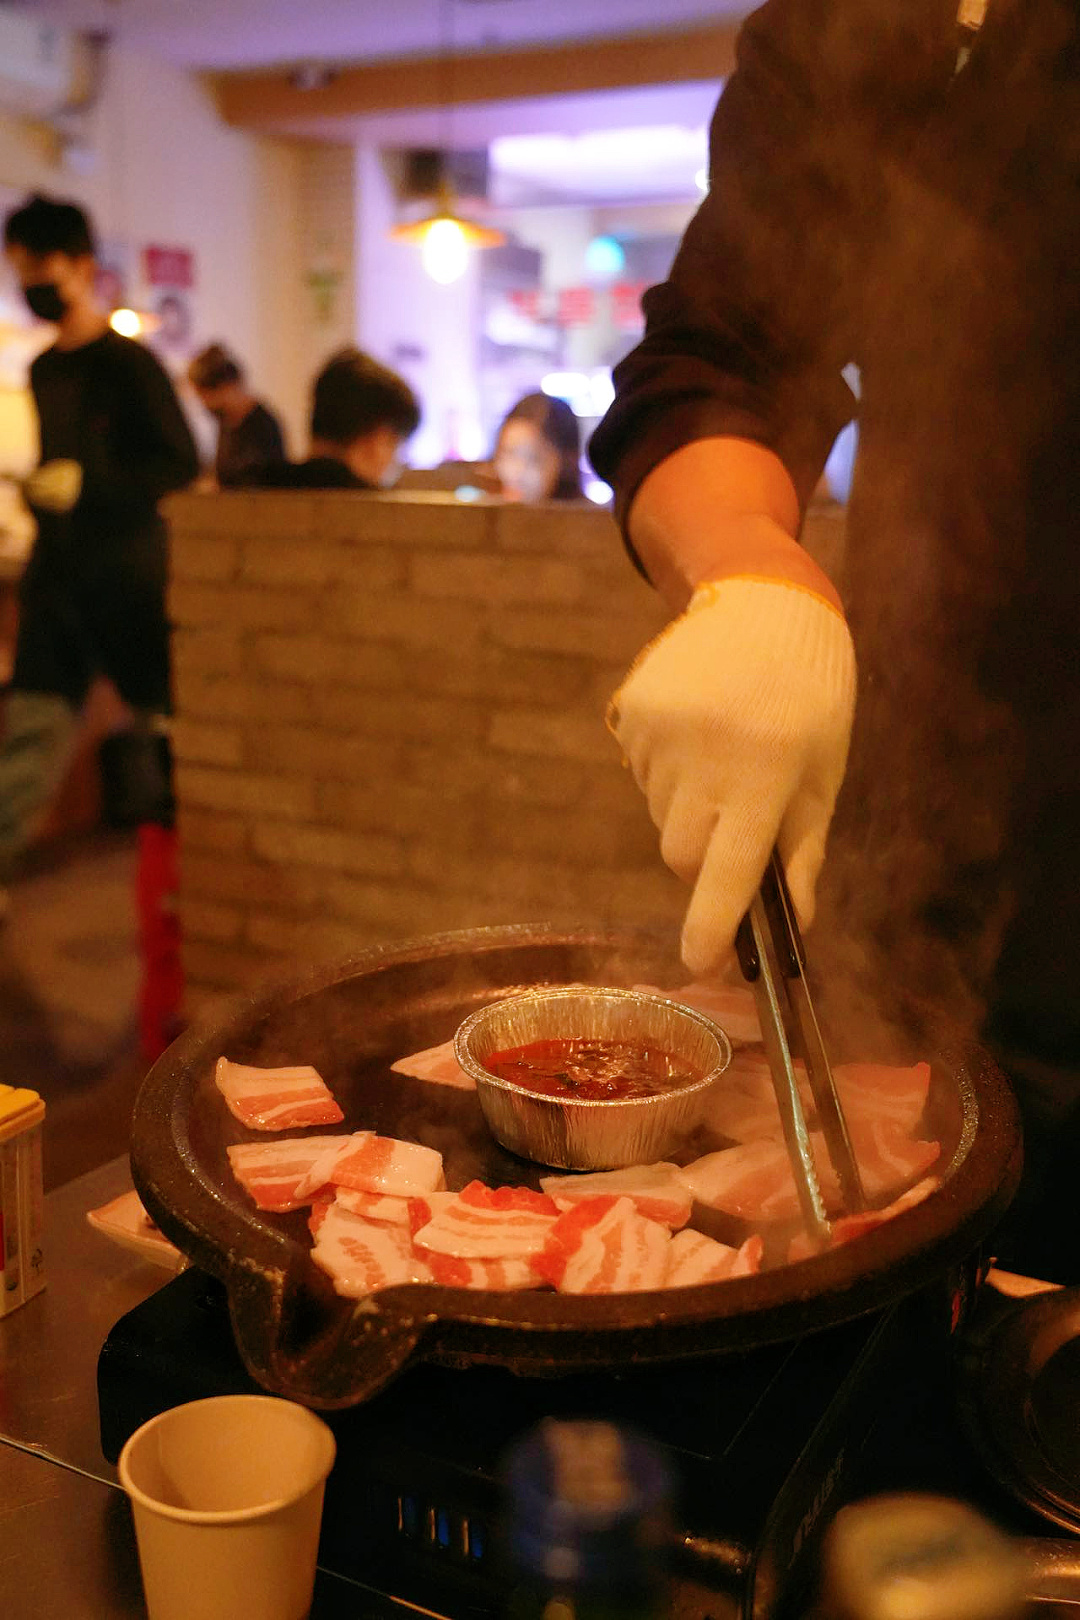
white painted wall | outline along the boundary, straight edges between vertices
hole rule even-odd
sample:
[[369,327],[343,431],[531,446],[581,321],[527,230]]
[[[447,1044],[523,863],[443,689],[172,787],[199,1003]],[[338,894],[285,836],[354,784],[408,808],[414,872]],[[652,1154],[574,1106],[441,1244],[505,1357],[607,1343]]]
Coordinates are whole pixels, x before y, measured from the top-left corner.
[[419,396],[425,412],[421,427],[408,448],[408,460],[415,466],[435,465],[452,452],[468,457],[484,452],[478,436],[477,332],[478,328],[478,277],[475,257],[460,281],[439,287],[425,274],[417,246],[390,241],[389,232],[396,219],[394,195],[375,144],[362,143],[356,151],[356,288],[357,340],[367,351],[405,376]]

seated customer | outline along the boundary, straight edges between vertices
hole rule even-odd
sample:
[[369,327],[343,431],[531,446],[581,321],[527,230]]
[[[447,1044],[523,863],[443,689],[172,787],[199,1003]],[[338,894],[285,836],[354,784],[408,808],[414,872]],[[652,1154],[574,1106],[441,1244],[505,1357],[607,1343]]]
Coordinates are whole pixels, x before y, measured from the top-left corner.
[[508,500],[526,502],[580,499],[583,495],[580,472],[581,447],[578,420],[566,401],[537,392],[523,396],[510,410],[500,426],[492,459],[502,495]]
[[189,380],[203,405],[219,424],[214,472],[219,488],[236,488],[263,482],[267,469],[285,463],[285,452],[281,428],[275,416],[249,389],[240,363],[222,344],[216,343],[206,348],[192,360],[188,370]]
[[399,450],[420,424],[420,407],[411,389],[401,377],[357,349],[345,349],[333,357],[314,380],[310,455],[308,461],[273,469],[264,482],[278,488],[375,490],[395,483],[399,470]]

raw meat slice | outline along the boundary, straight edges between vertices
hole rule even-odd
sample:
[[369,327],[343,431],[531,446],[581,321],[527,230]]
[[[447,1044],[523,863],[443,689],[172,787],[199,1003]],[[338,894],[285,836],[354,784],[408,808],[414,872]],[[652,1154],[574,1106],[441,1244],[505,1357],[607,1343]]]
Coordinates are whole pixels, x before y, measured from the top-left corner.
[[[797,1192],[784,1143],[770,1140],[757,1140],[706,1155],[685,1168],[682,1174],[698,1201],[733,1216],[756,1223],[798,1219],[800,1212]],[[827,1202],[837,1194],[835,1180],[830,1170],[821,1172],[822,1190]]]
[[662,1288],[671,1236],[667,1228],[638,1215],[630,1198],[599,1197],[580,1202],[557,1219],[543,1252],[532,1262],[538,1274],[566,1293],[617,1293]]
[[555,1223],[558,1212],[555,1203],[545,1195],[523,1187],[490,1188],[474,1180],[432,1217],[431,1221],[414,1232],[414,1244],[420,1249],[458,1258],[502,1260],[523,1259],[540,1253]]
[[560,1208],[567,1208],[583,1199],[606,1195],[629,1197],[640,1215],[673,1229],[684,1226],[691,1215],[692,1195],[676,1165],[664,1162],[620,1170],[565,1176],[541,1177],[541,1186],[556,1202]]
[[330,1167],[329,1178],[333,1184],[361,1191],[400,1197],[422,1196],[443,1186],[443,1166],[441,1153],[421,1145],[366,1133],[352,1138],[352,1145]]
[[540,1288],[542,1282],[528,1261],[520,1259],[496,1260],[468,1260],[437,1253],[427,1256],[433,1280],[440,1285],[476,1289],[517,1291]]
[[[903,1211],[925,1200],[940,1184],[938,1177],[926,1177],[883,1209],[862,1211],[839,1219],[832,1226],[832,1247],[836,1247],[878,1227]],[[798,1234],[789,1245],[788,1264],[808,1258],[818,1250],[806,1234]]]
[[327,1139],[328,1145],[324,1154],[313,1163],[308,1174],[297,1187],[296,1196],[302,1198],[312,1195],[324,1187],[331,1186],[331,1173],[338,1160],[360,1143],[372,1137],[374,1133],[369,1131],[346,1134]]
[[[784,1141],[758,1140],[706,1155],[681,1172],[696,1198],[708,1206],[755,1223],[797,1219],[801,1215],[797,1191]],[[867,1196],[876,1199],[924,1174],[940,1155],[940,1144],[915,1139],[889,1121],[866,1123],[853,1119],[848,1122],[853,1146]],[[811,1139],[825,1203],[831,1210],[839,1207],[839,1187],[820,1132],[813,1132]]]
[[672,1240],[669,1250],[664,1281],[668,1287],[697,1285],[760,1272],[764,1240],[757,1234],[753,1235],[738,1249],[722,1244],[699,1232],[687,1230],[678,1233]]
[[741,1043],[752,1043],[761,1041],[761,1030],[752,991],[745,986],[696,982],[673,990],[660,990],[650,985],[635,985],[633,989],[646,993],[660,995],[694,1008],[716,1023],[732,1040]]
[[406,1200],[410,1233],[412,1237],[422,1228],[432,1221],[437,1213],[454,1203],[458,1197],[457,1193],[445,1191],[437,1191],[421,1197],[412,1197]]
[[474,1083],[457,1062],[454,1050],[454,1040],[447,1041],[399,1059],[391,1065],[392,1070],[413,1077],[460,1089],[475,1090]]
[[336,1191],[336,1202],[341,1209],[372,1222],[409,1228],[409,1200],[404,1197],[396,1197],[350,1190],[340,1186]]
[[333,1193],[320,1192],[313,1200],[307,1222],[308,1228],[313,1238],[316,1238],[319,1230],[330,1208],[336,1202]]
[[779,1139],[782,1135],[782,1127],[769,1067],[763,1052],[743,1048],[734,1054],[731,1064],[715,1088],[708,1095],[704,1120],[710,1131],[736,1142]]
[[430,1281],[431,1273],[424,1261],[414,1254],[407,1232],[403,1228],[370,1223],[341,1209],[334,1203],[327,1208],[317,1232],[312,1258],[331,1277],[336,1291],[349,1298],[363,1298],[380,1289],[408,1282]]
[[[867,1120],[852,1116],[848,1121],[851,1140],[867,1197],[876,1199],[924,1175],[940,1156],[940,1144],[936,1141],[923,1141],[915,1138],[888,1118]],[[816,1150],[819,1161],[822,1155]]]
[[915,1132],[926,1108],[931,1076],[930,1064],[921,1062],[908,1068],[869,1063],[838,1065],[833,1072],[842,1106],[849,1121],[861,1120],[888,1121],[906,1131]]
[[233,1063],[221,1056],[215,1065],[215,1082],[229,1109],[241,1123],[254,1130],[273,1131],[342,1122],[344,1115],[319,1073],[310,1066],[264,1069]]
[[234,1176],[260,1209],[280,1212],[302,1207],[310,1202],[319,1187],[306,1194],[299,1190],[308,1179],[313,1165],[326,1156],[328,1150],[336,1149],[342,1138],[331,1136],[310,1136],[305,1138],[287,1138],[281,1140],[238,1144],[227,1147],[227,1153]]

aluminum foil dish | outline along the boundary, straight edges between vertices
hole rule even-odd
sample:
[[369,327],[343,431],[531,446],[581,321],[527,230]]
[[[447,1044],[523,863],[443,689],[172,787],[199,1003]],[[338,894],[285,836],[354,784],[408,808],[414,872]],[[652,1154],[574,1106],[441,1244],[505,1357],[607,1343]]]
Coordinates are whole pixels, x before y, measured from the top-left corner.
[[[524,991],[569,984],[678,986],[684,977],[674,956],[648,936],[526,927],[467,931],[376,950],[236,1000],[196,1022],[154,1067],[136,1101],[131,1170],[150,1217],[190,1260],[225,1283],[237,1345],[252,1375],[267,1389],[321,1408],[347,1406],[371,1395],[412,1359],[498,1363],[527,1374],[741,1351],[848,1320],[920,1289],[968,1259],[1008,1203],[1019,1173],[1019,1131],[1013,1096],[992,1062],[979,1050],[910,1054],[932,1062],[926,1124],[941,1147],[940,1187],[922,1202],[835,1250],[719,1283],[628,1294],[594,1295],[476,1290],[419,1283],[390,1287],[359,1301],[342,1299],[313,1263],[305,1211],[273,1216],[255,1209],[229,1171],[228,1147],[249,1138],[224,1105],[213,1076],[218,1057],[253,1065],[311,1064],[323,1076],[343,1111],[345,1128],[370,1130],[437,1149],[443,1156],[447,1185],[458,1190],[476,1177],[490,1186],[539,1185],[544,1170],[508,1153],[489,1133],[475,1091],[438,1086],[393,1071],[401,1055],[450,1040],[464,1019],[481,1007]],[[691,1141],[684,1157],[702,1151]]]
[[[457,1060],[476,1085],[480,1107],[495,1140],[520,1157],[543,1165],[575,1170],[602,1170],[650,1164],[685,1142],[700,1117],[705,1100],[731,1061],[731,1046],[726,1034],[699,1012],[666,999],[625,990],[593,990],[583,986],[530,992],[480,1009],[463,1022],[454,1038]],[[485,1063],[500,1049],[520,1047],[554,1038],[646,1043],[686,1063],[695,1080],[647,1095],[612,1098],[544,1095],[492,1073]]]

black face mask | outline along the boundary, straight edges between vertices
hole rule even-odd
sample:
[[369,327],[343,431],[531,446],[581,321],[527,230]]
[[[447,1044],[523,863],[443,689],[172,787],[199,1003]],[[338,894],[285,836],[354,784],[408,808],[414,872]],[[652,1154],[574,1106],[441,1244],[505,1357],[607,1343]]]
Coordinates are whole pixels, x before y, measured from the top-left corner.
[[58,323],[67,311],[68,305],[54,282],[36,282],[23,287],[24,298],[31,312],[39,319],[53,323]]

